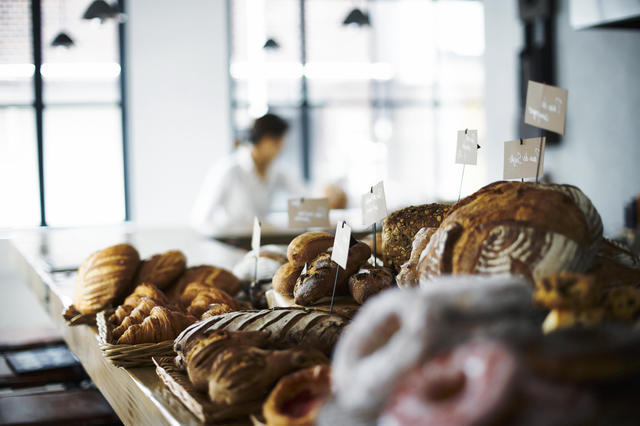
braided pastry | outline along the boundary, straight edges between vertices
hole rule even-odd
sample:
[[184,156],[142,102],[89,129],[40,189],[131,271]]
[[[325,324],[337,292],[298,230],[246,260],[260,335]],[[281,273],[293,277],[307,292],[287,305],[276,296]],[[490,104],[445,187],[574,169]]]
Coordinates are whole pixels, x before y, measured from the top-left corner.
[[193,316],[184,314],[178,311],[174,311],[165,307],[155,306],[151,311],[148,317],[146,317],[142,323],[133,325],[128,328],[117,341],[117,344],[130,344],[153,343],[174,339],[178,334],[196,320]]
[[114,324],[120,324],[125,317],[129,315],[134,308],[138,305],[141,299],[146,298],[154,300],[157,305],[166,305],[170,303],[164,293],[153,284],[148,283],[144,283],[137,286],[134,290],[124,301],[109,318],[109,321]]
[[138,305],[131,311],[129,315],[124,318],[118,327],[114,328],[112,332],[112,339],[117,341],[128,328],[133,325],[142,323],[144,320],[150,313],[153,308],[160,305],[153,299],[144,297],[140,299]]

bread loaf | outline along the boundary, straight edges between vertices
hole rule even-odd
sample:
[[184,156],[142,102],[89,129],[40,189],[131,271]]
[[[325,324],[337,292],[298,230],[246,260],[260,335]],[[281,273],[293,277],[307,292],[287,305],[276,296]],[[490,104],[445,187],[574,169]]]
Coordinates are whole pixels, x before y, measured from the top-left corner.
[[85,260],[78,270],[77,282],[74,288],[74,304],[77,311],[83,314],[96,313],[109,306],[119,303],[122,299],[131,289],[132,280],[140,261],[138,252],[134,247],[128,244],[117,244],[94,253]]
[[[302,274],[298,279],[294,288],[294,300],[297,305],[309,305],[316,302],[322,298],[331,296],[338,266],[335,262],[331,261],[331,255],[328,253],[322,253],[310,263],[306,274]],[[358,271],[361,265],[366,262],[371,255],[371,250],[367,245],[361,242],[358,242],[349,248],[347,264],[345,269],[340,268],[336,285],[336,295],[347,294],[347,281],[351,275]]]
[[256,400],[263,400],[269,391],[278,380],[285,375],[298,370],[320,364],[327,364],[328,360],[322,353],[314,349],[301,347],[281,350],[267,350],[249,346],[231,346],[220,351],[212,364],[209,375],[209,397],[212,402],[231,405]]
[[343,328],[349,322],[344,317],[319,311],[297,308],[279,308],[270,310],[239,311],[208,318],[193,325],[182,332],[175,341],[174,349],[178,355],[184,359],[184,354],[200,340],[213,330],[240,331],[254,331],[267,332],[269,336],[269,344],[273,347],[283,348],[297,346],[307,346],[315,348],[329,356]]
[[408,261],[401,266],[401,270],[396,279],[398,286],[403,287],[414,287],[419,285],[419,273],[418,268],[422,254],[427,245],[437,228],[421,228],[414,237],[412,245],[411,254]]
[[540,184],[502,181],[490,184],[453,206],[438,230],[434,233],[424,251],[419,267],[421,276],[427,279],[443,274],[499,274],[510,273],[522,276],[533,281],[560,271],[584,272],[592,262],[602,239],[602,223],[599,215],[590,201],[578,188],[568,185]]
[[383,291],[395,286],[395,280],[392,272],[389,268],[383,267],[366,267],[360,269],[357,273],[351,276],[348,281],[348,285],[349,291],[352,296],[359,304],[363,304],[369,298]]
[[324,232],[306,232],[294,238],[288,246],[287,253],[288,260],[291,265],[302,268],[305,263],[309,263],[321,253],[326,251],[333,246],[334,239],[334,235]]
[[142,283],[152,283],[160,289],[164,289],[176,280],[184,271],[186,267],[186,258],[182,252],[178,250],[171,250],[164,253],[155,255],[148,259],[143,261],[140,266],[136,275],[135,282],[136,286]]
[[416,206],[412,206],[395,211],[388,215],[383,224],[382,237],[382,246],[383,258],[385,265],[389,267],[396,273],[400,272],[401,266],[408,261],[411,253],[412,243],[417,232],[423,227],[430,228],[438,228],[445,216],[450,206],[443,204],[434,203]]
[[289,263],[286,263],[278,269],[273,277],[272,284],[272,288],[281,295],[292,297],[293,295],[296,282],[302,271],[302,267],[295,266]]

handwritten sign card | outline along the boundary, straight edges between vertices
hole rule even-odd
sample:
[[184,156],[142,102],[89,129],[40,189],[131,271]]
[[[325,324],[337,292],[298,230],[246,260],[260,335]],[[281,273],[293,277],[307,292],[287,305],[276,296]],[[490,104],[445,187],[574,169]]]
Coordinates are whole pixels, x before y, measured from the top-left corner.
[[330,226],[329,217],[329,202],[328,198],[305,198],[299,199],[290,199],[288,202],[288,207],[289,227],[296,228],[306,228],[317,227],[326,228]]
[[525,113],[525,123],[531,125],[557,133],[564,135],[568,90],[532,81],[529,81],[527,93]]
[[369,226],[382,220],[387,216],[387,209],[383,183],[382,181],[372,187],[372,190],[362,195],[362,208],[363,226]]
[[351,237],[351,227],[343,221],[337,225],[336,230],[331,258],[331,260],[335,262],[344,269],[346,268]]
[[477,165],[477,130],[461,130],[457,132],[456,164],[462,164]]
[[257,217],[254,217],[253,229],[251,243],[251,247],[254,252],[256,256],[259,256],[259,252],[261,243],[261,224]]
[[[504,166],[503,179],[512,179],[536,177],[537,173],[542,174],[544,162],[544,153],[546,138],[542,138],[542,145],[541,138],[530,138],[526,139],[522,139],[522,145],[520,139],[506,142],[504,144]],[[538,161],[540,161],[539,171],[538,169]]]

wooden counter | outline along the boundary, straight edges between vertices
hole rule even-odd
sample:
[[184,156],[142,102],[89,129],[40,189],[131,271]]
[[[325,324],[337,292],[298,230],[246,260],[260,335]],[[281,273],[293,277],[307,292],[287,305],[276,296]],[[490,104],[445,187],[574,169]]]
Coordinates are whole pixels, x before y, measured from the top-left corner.
[[72,327],[66,325],[61,315],[64,308],[71,303],[75,274],[74,269],[92,252],[113,244],[124,242],[132,243],[138,250],[142,258],[174,248],[182,250],[187,257],[188,265],[209,264],[230,268],[244,255],[244,251],[230,247],[214,240],[205,239],[186,229],[140,230],[125,226],[63,230],[46,230],[23,233],[11,239],[11,260],[27,285],[33,290],[70,348],[76,355],[89,375],[123,422],[129,425],[186,425],[199,424],[196,418],[168,391],[157,377],[153,367],[130,369],[115,368],[104,359],[99,349],[96,337],[97,329],[83,325]]

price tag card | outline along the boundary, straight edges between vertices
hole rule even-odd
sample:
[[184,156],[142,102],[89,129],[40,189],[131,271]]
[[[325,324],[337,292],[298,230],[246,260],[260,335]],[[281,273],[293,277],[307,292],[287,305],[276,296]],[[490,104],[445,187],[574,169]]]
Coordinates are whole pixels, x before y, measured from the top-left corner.
[[372,187],[372,190],[362,195],[362,208],[363,226],[369,226],[382,220],[387,216],[387,209],[383,183],[382,181]]
[[[544,153],[546,138],[542,138],[542,145],[541,138],[529,138],[522,140],[522,145],[520,139],[504,143],[504,166],[503,179],[512,179],[536,177],[537,173],[541,176],[543,171],[544,161]],[[539,170],[538,167],[538,161],[540,161]]]
[[351,237],[351,227],[343,221],[337,225],[331,259],[344,269],[346,268]]
[[524,120],[526,124],[551,131],[560,134],[564,134],[565,128],[566,108],[567,102],[568,90],[532,81],[528,81],[528,85]]
[[258,257],[261,243],[261,224],[257,217],[254,217],[253,231],[252,235],[251,244],[251,248]]
[[462,130],[457,132],[456,164],[460,164],[477,165],[477,130]]
[[296,228],[304,228],[317,227],[326,228],[330,227],[329,216],[329,202],[328,198],[309,198],[298,198],[288,200],[288,207],[289,227]]

